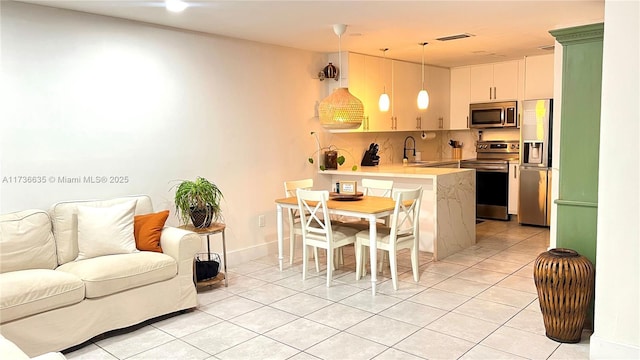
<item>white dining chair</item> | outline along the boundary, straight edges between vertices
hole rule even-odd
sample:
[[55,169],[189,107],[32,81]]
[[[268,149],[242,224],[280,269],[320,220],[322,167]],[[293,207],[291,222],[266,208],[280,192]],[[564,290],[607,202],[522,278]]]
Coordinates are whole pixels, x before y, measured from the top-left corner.
[[[289,222],[290,255],[290,263],[292,266],[295,252],[295,243],[296,235],[302,236],[302,230],[298,210],[288,208],[287,211]],[[296,196],[296,189],[311,189],[313,186],[313,179],[303,179],[301,180],[284,181],[285,197],[291,197]],[[314,255],[317,259],[317,248],[314,251]]]
[[[370,196],[391,197],[392,195],[394,182],[391,180],[384,180],[364,178],[361,180],[363,196]],[[369,221],[366,219],[349,220],[341,219],[344,220],[342,225],[355,228],[359,231],[361,231],[369,229]],[[379,257],[378,271],[382,271],[383,265],[386,259],[386,253],[383,253],[383,256]],[[383,225],[388,225],[389,217],[380,219]],[[362,265],[366,267],[366,263]]]
[[[408,190],[395,190],[393,193],[393,198],[395,202],[395,207],[390,219],[390,226],[378,226],[377,230],[376,243],[377,249],[388,252],[391,273],[394,290],[398,289],[397,260],[397,251],[403,249],[409,249],[411,256],[411,262],[414,281],[419,282],[419,274],[418,270],[419,264],[418,248],[419,234],[419,217],[422,195],[422,188]],[[364,258],[367,252],[365,248],[370,245],[370,237],[369,230],[364,230],[356,233],[356,242],[355,246],[356,258],[356,279],[360,279],[361,274],[365,275]]]
[[[308,259],[307,250],[309,246],[326,249],[327,264],[326,268],[327,274],[327,281],[326,286],[329,287],[331,282],[334,265],[335,250],[347,245],[355,244],[357,229],[336,225],[332,225],[327,206],[327,202],[329,198],[329,192],[324,190],[312,190],[296,189],[298,201],[300,221],[302,227],[303,247],[303,260],[302,279],[306,280],[307,264]],[[316,271],[319,272],[318,256],[315,257],[316,266]]]

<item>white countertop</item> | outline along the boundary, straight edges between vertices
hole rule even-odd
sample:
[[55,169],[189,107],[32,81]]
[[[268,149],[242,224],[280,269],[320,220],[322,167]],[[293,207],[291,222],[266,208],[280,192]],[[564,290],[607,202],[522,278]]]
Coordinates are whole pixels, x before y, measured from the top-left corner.
[[319,171],[320,174],[335,175],[373,176],[384,177],[403,177],[426,178],[431,178],[439,176],[460,173],[470,171],[474,171],[474,169],[446,168],[393,165],[382,165],[378,166],[359,166],[357,170],[353,171],[349,169],[345,170],[331,170]]

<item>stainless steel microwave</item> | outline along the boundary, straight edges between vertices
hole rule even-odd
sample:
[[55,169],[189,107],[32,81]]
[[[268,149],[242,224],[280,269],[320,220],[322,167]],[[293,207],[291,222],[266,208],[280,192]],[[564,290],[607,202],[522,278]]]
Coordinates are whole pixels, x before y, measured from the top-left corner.
[[469,128],[492,128],[517,127],[517,101],[507,101],[505,102],[480,103],[470,104],[469,117]]

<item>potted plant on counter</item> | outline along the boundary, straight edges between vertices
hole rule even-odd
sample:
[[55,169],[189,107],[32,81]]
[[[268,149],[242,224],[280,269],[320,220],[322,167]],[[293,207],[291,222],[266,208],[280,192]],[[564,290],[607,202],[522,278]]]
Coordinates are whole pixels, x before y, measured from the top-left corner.
[[[343,151],[350,155],[353,159],[353,156],[346,150],[337,148],[335,145],[330,145],[326,147],[321,147],[317,134],[317,133],[311,131],[311,135],[314,135],[316,140],[317,145],[317,149],[312,155],[308,157],[308,163],[314,164],[313,156],[317,154],[318,156],[318,163],[321,152],[324,151],[324,164],[319,165],[319,169],[323,171],[328,170],[336,170],[338,166],[342,166],[346,160],[344,156],[337,154],[339,150]],[[358,169],[358,166],[354,164],[350,170],[355,171]]]
[[194,226],[198,228],[205,228],[210,226],[212,222],[215,222],[221,218],[221,211],[220,202],[223,197],[221,190],[213,183],[202,177],[197,177],[195,181],[190,181],[186,180],[177,185],[175,196],[175,202],[176,210],[182,223],[187,224],[191,220]]

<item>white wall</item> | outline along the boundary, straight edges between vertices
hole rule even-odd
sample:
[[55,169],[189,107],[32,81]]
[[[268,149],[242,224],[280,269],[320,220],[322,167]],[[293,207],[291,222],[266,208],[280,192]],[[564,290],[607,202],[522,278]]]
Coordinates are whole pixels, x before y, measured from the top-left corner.
[[640,169],[639,123],[640,115],[638,101],[640,97],[639,80],[640,28],[640,3],[636,1],[606,1],[605,8],[601,126],[599,173],[597,256],[594,333],[591,338],[590,355],[591,359],[640,359],[640,286],[638,277],[640,273]]
[[[241,261],[239,250],[246,250],[244,257],[258,256],[266,251],[265,244],[276,240],[274,199],[283,195],[283,180],[315,176],[315,170],[305,159],[316,148],[309,131],[318,130],[318,121],[314,119],[316,102],[322,98],[320,82],[313,78],[325,64],[326,56],[315,53],[160,27],[112,18],[19,3],[1,1],[2,91],[0,142],[0,213],[30,208],[47,209],[54,201],[99,198],[140,193],[151,194],[156,209],[173,209],[174,180],[203,176],[216,183],[224,193],[223,213],[227,224],[227,247]],[[117,176],[129,177],[126,184],[60,184],[60,177]],[[42,176],[47,184],[18,184],[20,176]],[[258,228],[257,216],[266,214],[266,227]],[[177,225],[177,218],[170,215],[169,224]]]

